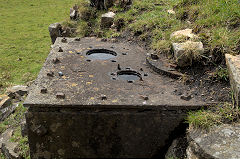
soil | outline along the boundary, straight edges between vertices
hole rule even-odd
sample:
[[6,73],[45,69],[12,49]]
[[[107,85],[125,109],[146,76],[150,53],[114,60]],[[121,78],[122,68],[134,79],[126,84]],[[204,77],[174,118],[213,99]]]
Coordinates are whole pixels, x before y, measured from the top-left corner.
[[[184,98],[194,98],[192,97],[201,98],[198,100],[205,101],[211,103],[217,103],[215,104],[226,102],[231,102],[232,100],[231,93],[231,89],[230,82],[228,81],[220,80],[213,76],[214,72],[216,72],[217,68],[220,66],[224,68],[226,67],[225,63],[225,59],[221,59],[220,62],[221,61],[218,65],[210,63],[205,64],[199,63],[195,63],[190,67],[182,68],[178,68],[177,70],[182,73],[186,75],[187,76],[180,79],[169,79],[179,84],[179,88],[175,90],[175,94],[180,96]],[[139,39],[138,37],[131,34],[130,31],[125,31],[117,40],[121,42],[128,42],[134,44],[136,44],[143,48],[149,52],[155,52],[149,47],[150,45],[150,37],[144,41],[140,40]]]

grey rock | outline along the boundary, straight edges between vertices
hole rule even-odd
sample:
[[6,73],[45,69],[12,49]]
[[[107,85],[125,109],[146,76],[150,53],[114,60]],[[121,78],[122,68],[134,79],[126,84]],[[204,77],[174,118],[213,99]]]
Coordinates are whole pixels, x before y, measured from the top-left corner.
[[169,147],[167,152],[165,156],[165,159],[169,159],[171,158],[176,159],[185,158],[186,156],[186,149],[188,145],[186,136],[181,136],[183,137],[176,138],[172,143],[170,147]]
[[50,35],[52,42],[53,45],[55,42],[57,37],[61,37],[62,27],[60,23],[53,23],[55,24],[50,24],[49,29],[48,27]]
[[13,86],[13,87],[7,89],[7,93],[10,98],[15,99],[19,98],[19,96],[23,96],[28,94],[28,86],[18,85],[17,86]]
[[73,20],[78,20],[79,16],[79,10],[78,12],[79,7],[76,5],[74,5],[73,8],[70,8],[70,19]]
[[2,121],[6,119],[7,117],[13,113],[18,105],[18,103],[14,103],[16,104],[13,104],[5,108],[1,109],[0,110],[0,121]]
[[101,27],[104,28],[109,28],[113,25],[115,13],[111,12],[110,12],[103,14],[101,17]]
[[[198,39],[198,36],[196,35],[192,32],[194,30],[190,29],[183,29],[185,30],[181,30],[173,32],[170,36],[171,39],[174,40],[183,39],[190,40],[194,40]],[[170,10],[167,11],[170,12]]]
[[20,155],[13,151],[16,149],[18,145],[17,143],[11,142],[5,142],[7,143],[3,143],[1,150],[1,151],[6,158],[9,159],[22,159],[22,157]]
[[229,125],[225,124],[226,125],[217,126],[213,128],[208,132],[203,130],[197,129],[193,130],[189,130],[188,137],[189,144],[188,153],[189,155],[193,155],[199,158],[200,159],[236,159],[240,158],[240,153],[239,149],[240,145],[240,124],[233,125]]
[[203,54],[204,53],[204,49],[203,44],[202,42],[198,42],[186,41],[188,42],[180,43],[172,43],[173,50],[174,54],[174,57],[178,66],[180,67],[191,66],[192,64],[193,59],[197,57],[195,56],[199,56]]
[[0,103],[0,109],[3,109],[11,105],[12,101],[10,97],[6,95],[2,95],[0,98],[1,98]]
[[1,134],[0,135],[0,150],[2,147],[3,143],[9,142],[7,141],[12,137],[13,131],[13,130],[14,129],[10,128],[8,129],[4,132]]
[[229,54],[225,54],[226,62],[228,70],[231,86],[232,90],[233,90],[234,96],[236,103],[237,106],[239,106],[240,96],[240,58],[239,54],[238,56],[233,56]]

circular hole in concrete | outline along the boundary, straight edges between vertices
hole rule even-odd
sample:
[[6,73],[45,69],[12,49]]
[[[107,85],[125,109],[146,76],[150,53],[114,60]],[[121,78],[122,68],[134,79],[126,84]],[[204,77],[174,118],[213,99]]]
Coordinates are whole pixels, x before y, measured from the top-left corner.
[[114,58],[117,56],[117,53],[113,51],[105,49],[92,49],[94,50],[89,50],[86,54],[89,59],[98,60],[105,60],[109,59]]
[[141,74],[135,71],[131,70],[121,70],[123,71],[118,71],[117,73],[117,77],[122,80],[130,81],[132,81],[128,83],[133,83],[131,82],[142,79]]

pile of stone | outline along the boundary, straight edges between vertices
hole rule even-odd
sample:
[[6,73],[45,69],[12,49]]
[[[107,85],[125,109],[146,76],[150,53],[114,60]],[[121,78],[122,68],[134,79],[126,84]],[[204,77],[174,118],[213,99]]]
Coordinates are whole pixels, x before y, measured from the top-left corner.
[[172,42],[173,52],[175,60],[178,66],[181,67],[191,66],[193,62],[193,60],[196,60],[197,58],[201,58],[204,52],[204,50],[203,43],[198,40],[198,36],[193,33],[192,29],[187,29],[183,30],[180,30],[172,33],[170,37]]
[[24,96],[27,95],[28,91],[28,87],[27,86],[23,86],[19,85],[18,86],[14,86],[10,88],[7,89],[7,94],[5,95],[0,95],[0,122],[4,120],[10,115],[12,114],[18,105],[19,102],[22,101],[23,101]]
[[[18,106],[19,104],[19,102],[23,101],[25,96],[28,94],[28,87],[26,86],[18,85],[7,89],[6,94],[2,95],[0,95],[0,122],[4,121],[4,120],[12,114]],[[17,153],[18,143],[15,143],[11,141],[10,140],[14,132],[14,128],[8,128],[5,132],[0,135],[0,149],[3,154],[6,158],[17,159],[22,157]],[[23,138],[27,134],[26,123],[25,121],[18,121],[21,123],[22,129],[22,134]]]

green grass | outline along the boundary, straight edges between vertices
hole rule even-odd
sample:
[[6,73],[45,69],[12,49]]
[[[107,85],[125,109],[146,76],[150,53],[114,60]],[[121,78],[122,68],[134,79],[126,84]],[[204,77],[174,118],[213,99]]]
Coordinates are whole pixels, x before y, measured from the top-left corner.
[[[144,41],[148,42],[153,50],[159,53],[167,52],[170,53],[171,43],[170,34],[175,31],[188,28],[192,28],[204,44],[205,48],[209,51],[205,57],[215,54],[215,49],[218,48],[217,54],[223,59],[225,53],[229,53],[236,54],[240,53],[239,49],[240,41],[240,6],[238,0],[165,0],[161,1],[157,0],[139,0],[133,2],[131,9],[124,11],[118,5],[108,9],[117,13],[115,22],[119,19],[123,19],[125,24],[120,32],[111,29],[103,31],[102,37],[110,38],[117,33],[128,30],[133,35]],[[96,21],[91,21],[94,27],[90,28],[87,35],[92,33],[96,35],[102,30],[99,27],[100,24],[99,17],[103,11],[97,13],[98,17]],[[79,26],[79,32],[86,31],[86,27],[82,27],[84,22],[80,19]],[[166,10],[174,8],[176,15],[169,15]]]
[[49,0],[26,0],[22,1],[16,0],[0,0],[0,25],[1,23],[0,32],[0,89],[2,84],[4,88],[5,87],[10,84],[23,84],[31,80],[35,79],[45,60],[49,52],[51,42],[48,31],[48,26],[52,23],[61,21],[67,18],[69,14],[69,8],[78,0],[59,0],[55,1]]
[[235,122],[239,122],[240,112],[239,108],[236,108],[232,105],[234,104],[227,103],[222,104],[218,105],[206,110],[203,109],[198,111],[193,112],[189,112],[187,119],[187,123],[191,124],[190,125],[190,127],[196,128],[200,128],[208,130],[213,126],[224,124],[230,124]]

